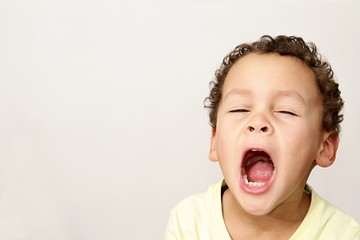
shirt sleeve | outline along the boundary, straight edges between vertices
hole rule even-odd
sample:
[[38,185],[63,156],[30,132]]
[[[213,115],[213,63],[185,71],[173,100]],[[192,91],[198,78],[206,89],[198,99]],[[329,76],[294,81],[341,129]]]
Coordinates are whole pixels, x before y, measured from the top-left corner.
[[356,235],[354,239],[355,240],[360,240],[360,230]]
[[172,210],[167,225],[164,236],[164,240],[180,240],[181,238],[179,235],[179,230],[177,226],[178,226],[174,211],[175,210]]

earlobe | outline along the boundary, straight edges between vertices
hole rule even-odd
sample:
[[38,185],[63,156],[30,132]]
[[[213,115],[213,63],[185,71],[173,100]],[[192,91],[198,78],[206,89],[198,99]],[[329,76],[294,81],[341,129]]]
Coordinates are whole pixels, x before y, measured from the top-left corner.
[[328,167],[332,165],[335,160],[339,142],[339,137],[337,133],[335,132],[330,132],[332,133],[327,133],[324,135],[324,139],[318,153],[316,160],[317,165],[321,166],[322,167]]
[[211,137],[210,147],[209,156],[209,160],[215,162],[217,162],[218,161],[217,157],[216,146],[216,129],[214,128],[212,128]]

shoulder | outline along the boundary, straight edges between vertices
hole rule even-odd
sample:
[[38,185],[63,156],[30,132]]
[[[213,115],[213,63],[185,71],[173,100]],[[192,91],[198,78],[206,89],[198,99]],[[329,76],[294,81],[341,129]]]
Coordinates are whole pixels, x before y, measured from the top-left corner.
[[360,226],[351,216],[347,214],[343,211],[325,200],[318,196],[320,204],[318,204],[322,206],[321,211],[323,218],[321,219],[324,225],[324,230],[326,227],[326,231],[323,232],[328,232],[329,235],[341,237],[341,239],[355,239],[360,240]]
[[352,217],[333,205],[322,198],[311,188],[312,195],[312,199],[311,203],[310,208],[303,222],[298,230],[298,236],[305,236],[309,239],[324,239],[328,240],[337,239],[353,239],[360,240],[360,226]]
[[332,204],[328,202],[314,192],[313,194],[315,199],[314,200],[317,207],[317,212],[322,214],[325,226],[327,225],[331,225],[335,226],[343,232],[344,231],[356,232],[360,233],[360,226],[351,216],[347,214],[343,211]]
[[[170,217],[165,235],[165,239],[210,239],[220,231],[226,230],[222,217],[221,202],[221,188],[222,182],[212,185],[208,188],[207,192],[191,196],[183,200],[174,207],[171,212]],[[222,224],[224,228],[221,228]]]
[[193,195],[189,197],[186,198],[176,205],[172,212],[177,214],[178,215],[184,215],[198,217],[204,214],[208,214],[208,210],[213,207],[216,203],[218,196],[216,195],[220,194],[221,183],[217,183],[210,186],[206,192],[199,194]]
[[203,193],[190,196],[183,200],[174,207],[171,212],[171,218],[183,226],[185,225],[196,225],[191,223],[199,222],[197,223],[202,222],[209,218],[212,214],[218,204],[220,204],[221,209],[221,202],[218,202],[218,198],[220,194],[221,189],[221,182],[210,186],[207,191]]

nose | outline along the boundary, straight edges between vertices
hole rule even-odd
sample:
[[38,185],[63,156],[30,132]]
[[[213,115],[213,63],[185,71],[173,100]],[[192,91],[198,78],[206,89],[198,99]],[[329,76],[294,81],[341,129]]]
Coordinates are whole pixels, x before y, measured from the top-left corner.
[[251,133],[255,133],[270,134],[273,132],[273,128],[269,121],[264,116],[256,115],[258,116],[254,116],[248,123],[246,127],[246,132]]

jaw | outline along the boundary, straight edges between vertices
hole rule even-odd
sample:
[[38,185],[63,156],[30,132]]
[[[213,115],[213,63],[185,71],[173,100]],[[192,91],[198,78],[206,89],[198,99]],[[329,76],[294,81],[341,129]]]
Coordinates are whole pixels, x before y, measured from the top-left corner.
[[[269,149],[258,146],[246,148],[241,152],[238,153],[239,158],[237,169],[227,169],[234,173],[233,178],[227,179],[231,185],[230,189],[237,201],[239,209],[245,214],[249,214],[253,216],[270,216],[274,217],[286,214],[290,212],[297,214],[287,207],[291,206],[298,208],[299,202],[303,196],[303,190],[311,171],[316,165],[314,161],[309,162],[304,165],[298,164],[293,165],[283,157],[284,153],[282,155],[274,150]],[[265,181],[256,181],[248,176],[249,170],[247,167],[257,161],[272,162],[273,166],[270,177],[265,179]],[[314,156],[307,156],[308,160]],[[298,158],[303,158],[303,156],[298,156]],[[292,171],[285,171],[289,169]]]

